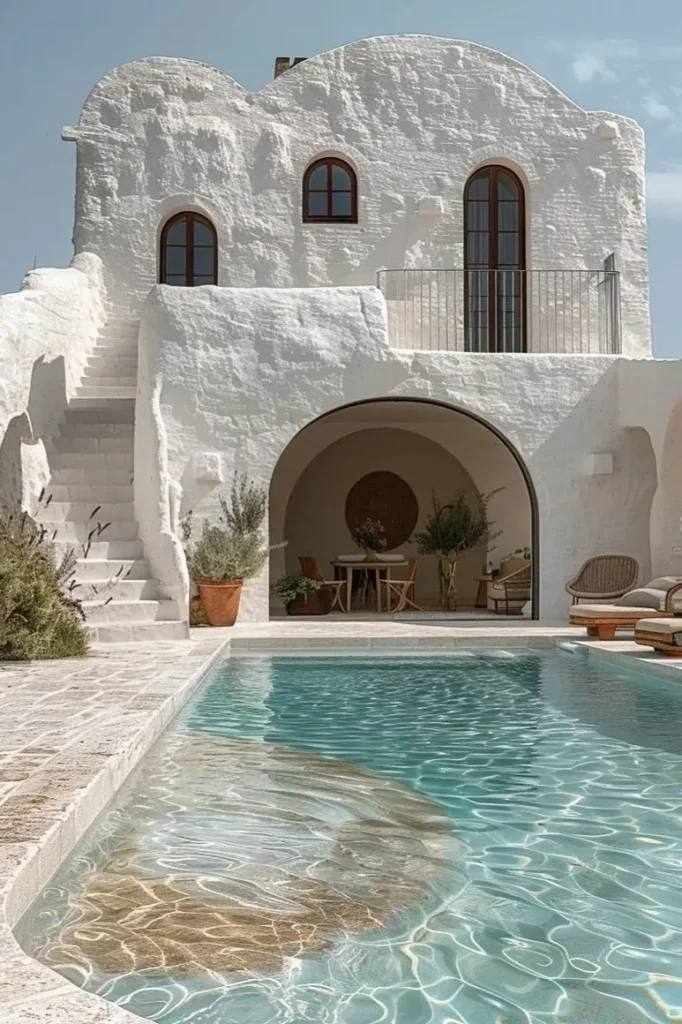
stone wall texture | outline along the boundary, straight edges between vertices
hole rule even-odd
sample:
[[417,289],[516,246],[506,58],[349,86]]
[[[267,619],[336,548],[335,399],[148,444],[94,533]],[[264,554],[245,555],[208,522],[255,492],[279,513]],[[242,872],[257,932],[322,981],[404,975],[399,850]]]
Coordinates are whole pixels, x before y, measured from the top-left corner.
[[[644,183],[644,142],[642,128],[626,117],[582,110],[543,78],[507,56],[472,43],[422,36],[391,36],[362,40],[305,61],[252,95],[215,67],[177,58],[148,58],[113,69],[95,86],[84,107],[79,125],[64,132],[78,143],[75,249],[101,255],[114,298],[140,304],[156,280],[160,228],[170,215],[186,209],[202,212],[214,221],[219,241],[219,285],[238,287],[371,286],[380,268],[455,268],[463,266],[463,190],[470,173],[487,162],[505,163],[517,172],[526,188],[529,268],[594,269],[613,251],[622,274],[624,352],[650,353]],[[302,224],[301,197],[303,172],[313,159],[341,154],[358,172],[359,224]]]

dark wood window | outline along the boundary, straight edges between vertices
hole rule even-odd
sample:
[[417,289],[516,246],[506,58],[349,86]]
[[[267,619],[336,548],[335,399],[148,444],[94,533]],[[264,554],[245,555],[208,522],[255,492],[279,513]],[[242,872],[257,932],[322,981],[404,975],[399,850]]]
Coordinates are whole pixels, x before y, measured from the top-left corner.
[[522,184],[513,172],[502,166],[486,166],[477,171],[468,181],[464,193],[465,325],[467,348],[471,351],[513,352],[526,350],[526,307],[525,198]]
[[357,223],[357,181],[355,173],[348,164],[338,158],[325,158],[315,162],[306,170],[303,181],[303,222]]
[[208,219],[199,214],[191,212],[183,212],[174,216],[164,225],[161,236],[160,270],[159,283],[180,286],[196,286],[209,284],[213,285],[217,284],[218,261],[216,232],[214,227]]

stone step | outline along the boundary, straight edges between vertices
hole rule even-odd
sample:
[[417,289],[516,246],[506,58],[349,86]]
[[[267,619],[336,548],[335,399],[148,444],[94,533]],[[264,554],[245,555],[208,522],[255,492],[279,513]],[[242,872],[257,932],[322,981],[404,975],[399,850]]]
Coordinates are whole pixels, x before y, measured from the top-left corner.
[[[93,544],[87,558],[79,558],[76,567],[76,579],[80,582],[86,582],[111,579],[119,574],[124,580],[147,580],[152,578],[149,563],[145,558],[103,558],[92,554],[93,548],[102,546],[98,544]],[[140,541],[140,553],[142,547]]]
[[[40,525],[46,529],[46,538],[62,551],[66,548],[86,545],[91,534],[91,544],[90,553],[94,555],[94,549],[97,543],[109,543],[118,541],[139,542],[139,531],[138,524],[134,521],[110,521],[98,518],[91,523],[68,521],[59,521],[41,518]],[[98,522],[103,526],[108,523],[109,525],[98,534],[97,529]],[[132,551],[140,552],[141,548],[125,548],[129,556]],[[97,554],[104,556],[104,550],[97,547]],[[52,506],[47,509],[48,514]]]
[[73,590],[73,596],[84,602],[103,602],[112,596],[114,603],[152,601],[157,598],[158,590],[157,580],[151,579],[132,579],[112,576],[99,580],[81,580],[77,573],[76,578],[77,585]]
[[136,375],[126,376],[105,376],[98,372],[89,372],[86,370],[82,379],[82,383],[79,389],[85,387],[89,388],[93,387],[102,388],[136,388],[137,384],[137,379]]
[[77,423],[83,424],[88,423],[119,423],[134,426],[134,403],[125,403],[125,407],[107,406],[101,409],[83,408],[69,408],[64,412],[64,424]]
[[93,386],[80,385],[76,390],[76,399],[135,399],[136,395],[136,386]]
[[93,625],[87,627],[88,637],[91,643],[111,644],[116,643],[130,643],[141,642],[146,643],[188,639],[190,635],[188,623],[180,620],[167,620],[169,621],[112,623],[107,625]]
[[86,617],[86,622],[90,625],[97,625],[126,622],[131,623],[161,621],[166,621],[176,616],[175,606],[172,601],[146,600],[114,600],[103,599],[89,600],[83,601],[83,607]]
[[120,437],[132,438],[134,434],[134,424],[98,421],[90,422],[83,422],[71,420],[60,425],[60,433],[62,437]]
[[[62,539],[58,538],[53,544],[56,554],[61,558],[68,550],[74,550],[79,559],[79,563],[89,563],[91,559],[96,563],[98,561],[115,562],[119,565],[121,561],[142,561],[143,547],[141,540],[137,538],[129,539],[93,540],[90,544],[86,558],[84,549],[86,545],[85,541]],[[113,523],[110,528],[104,531],[101,537],[107,537],[113,529]]]
[[137,365],[138,357],[137,343],[133,344],[126,342],[101,342],[94,345],[87,360],[97,362],[106,360],[110,361],[133,362]]
[[84,368],[84,375],[89,377],[95,373],[117,377],[136,377],[138,368],[137,359],[107,354],[89,358]]
[[132,446],[128,452],[98,452],[94,451],[86,452],[75,451],[57,452],[52,461],[54,469],[71,468],[84,469],[87,473],[88,469],[111,470],[123,469],[129,471],[132,475],[134,463],[134,456]]
[[54,441],[54,449],[61,454],[124,454],[133,452],[134,441],[132,433],[127,436],[108,435],[104,436],[59,436]]
[[68,408],[71,410],[123,410],[130,407],[131,413],[134,417],[135,396],[124,397],[118,399],[101,396],[93,397],[79,396],[70,399]]
[[42,523],[50,522],[58,524],[66,522],[74,524],[90,524],[109,522],[113,524],[134,522],[134,502],[106,503],[101,504],[89,502],[52,501],[49,505],[45,504],[38,513],[37,520]]
[[101,326],[98,332],[98,337],[119,337],[132,338],[136,339],[139,333],[139,322],[129,322],[112,320]]
[[119,486],[104,484],[56,484],[51,482],[47,490],[47,494],[52,496],[53,502],[61,503],[66,502],[87,503],[93,506],[100,504],[132,503],[134,499],[133,487],[129,484]]
[[112,469],[84,468],[54,468],[50,483],[50,489],[64,485],[99,485],[119,487],[133,486],[133,474],[132,469]]

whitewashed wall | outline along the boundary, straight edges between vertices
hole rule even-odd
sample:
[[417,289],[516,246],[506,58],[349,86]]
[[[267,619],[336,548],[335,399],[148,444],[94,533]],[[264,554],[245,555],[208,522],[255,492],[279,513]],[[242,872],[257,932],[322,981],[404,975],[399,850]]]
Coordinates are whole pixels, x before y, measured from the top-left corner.
[[[310,59],[253,94],[213,67],[176,58],[147,58],[110,71],[91,91],[78,126],[64,130],[64,137],[78,142],[75,248],[102,256],[115,300],[139,306],[156,280],[159,228],[170,215],[185,208],[202,212],[214,220],[219,240],[219,283],[228,287],[277,286],[371,285],[379,268],[462,267],[462,193],[469,174],[485,162],[499,162],[515,168],[526,185],[529,268],[597,268],[612,250],[623,274],[624,352],[650,353],[644,185],[644,133],[634,121],[617,115],[584,111],[537,74],[505,55],[472,43],[422,36],[390,36],[362,40]],[[356,168],[359,180],[359,224],[301,224],[301,182],[305,168],[315,157],[340,153]]]
[[76,257],[69,269],[40,269],[27,273],[21,291],[0,296],[0,505],[20,503],[33,512],[41,490],[49,478],[47,451],[69,399],[74,394],[103,318],[103,291],[100,259],[90,253]]
[[[523,356],[399,352],[388,347],[384,301],[377,289],[176,289],[158,286],[150,293],[144,311],[139,342],[149,369],[140,380],[138,407],[150,405],[149,381],[159,393],[156,436],[167,435],[167,460],[159,470],[161,495],[175,482],[182,487],[184,509],[193,508],[200,515],[216,515],[220,480],[211,480],[213,455],[225,483],[235,469],[246,470],[267,486],[279,458],[289,441],[311,420],[348,403],[385,397],[407,397],[441,402],[483,417],[516,447],[532,475],[540,507],[541,612],[544,618],[563,618],[569,603],[562,585],[588,555],[622,550],[638,558],[647,576],[649,564],[649,506],[655,483],[655,469],[647,436],[621,428],[619,360],[613,357]],[[150,470],[140,463],[159,447],[138,418],[136,446],[136,513],[143,529],[153,532],[159,521],[155,486],[147,493],[140,484]],[[243,614],[252,618],[267,617],[267,581],[264,577],[248,593]],[[610,452],[614,457],[614,473],[602,476],[585,476],[585,455]],[[171,586],[175,568],[156,553],[154,571]]]

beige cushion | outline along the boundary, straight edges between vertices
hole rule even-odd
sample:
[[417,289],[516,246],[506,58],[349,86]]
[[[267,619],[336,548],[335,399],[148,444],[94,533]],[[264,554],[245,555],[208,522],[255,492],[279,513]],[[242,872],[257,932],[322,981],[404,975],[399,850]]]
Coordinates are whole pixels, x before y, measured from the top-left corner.
[[664,576],[655,579],[649,582],[646,586],[650,588],[662,590],[666,592],[678,583],[682,583],[682,577]]
[[[625,607],[641,607],[662,610],[668,588],[664,589],[655,588],[651,585],[646,587],[636,589],[628,592],[623,597],[619,599],[618,604]],[[660,582],[660,579],[653,582]]]
[[679,634],[682,638],[682,617],[672,618],[660,617],[662,618],[650,619],[644,618],[637,622],[636,632],[641,631],[660,634],[663,637],[673,634]]
[[651,615],[652,607],[635,607],[612,604],[580,604],[573,606],[570,612],[569,619],[578,618],[590,618],[621,619],[625,621],[634,621]]

